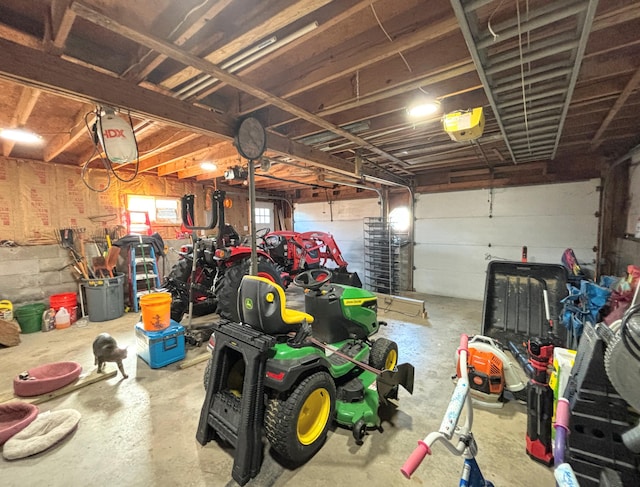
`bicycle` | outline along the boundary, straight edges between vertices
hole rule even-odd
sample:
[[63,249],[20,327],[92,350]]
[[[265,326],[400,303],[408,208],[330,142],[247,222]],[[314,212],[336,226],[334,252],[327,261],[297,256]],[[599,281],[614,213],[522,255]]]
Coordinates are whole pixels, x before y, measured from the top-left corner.
[[[418,445],[401,468],[401,472],[408,480],[427,455],[431,453],[431,447],[438,441],[442,442],[449,451],[458,456],[463,456],[464,460],[459,487],[494,487],[492,483],[485,479],[475,458],[478,448],[475,440],[471,431],[473,420],[473,410],[471,398],[469,394],[469,386],[467,365],[468,349],[468,335],[462,334],[460,341],[460,345],[457,350],[460,367],[460,376],[452,395],[439,430],[430,433],[422,440],[418,441]],[[460,428],[458,424],[464,407],[466,415],[464,425]],[[455,434],[458,439],[456,444],[452,439]]]

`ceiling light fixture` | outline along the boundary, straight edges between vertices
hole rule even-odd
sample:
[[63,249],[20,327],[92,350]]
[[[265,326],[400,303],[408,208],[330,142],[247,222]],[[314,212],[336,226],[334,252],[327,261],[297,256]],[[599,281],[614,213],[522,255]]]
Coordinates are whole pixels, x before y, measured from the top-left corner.
[[35,144],[42,142],[42,137],[30,131],[24,129],[16,128],[9,129],[0,129],[0,138],[20,143]]
[[412,118],[423,118],[434,114],[440,110],[440,102],[435,99],[423,99],[414,103],[407,108],[408,115]]
[[217,165],[215,163],[207,161],[200,163],[200,168],[206,171],[210,171],[211,172],[216,170],[217,169]]

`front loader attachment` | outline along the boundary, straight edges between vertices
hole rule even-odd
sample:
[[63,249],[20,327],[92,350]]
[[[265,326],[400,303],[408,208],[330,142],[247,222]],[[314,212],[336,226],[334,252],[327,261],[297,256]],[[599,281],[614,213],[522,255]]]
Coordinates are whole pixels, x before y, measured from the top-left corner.
[[338,284],[347,285],[355,287],[362,288],[362,283],[357,273],[358,272],[349,272],[344,268],[337,268],[335,269],[330,269],[332,275],[331,282]]

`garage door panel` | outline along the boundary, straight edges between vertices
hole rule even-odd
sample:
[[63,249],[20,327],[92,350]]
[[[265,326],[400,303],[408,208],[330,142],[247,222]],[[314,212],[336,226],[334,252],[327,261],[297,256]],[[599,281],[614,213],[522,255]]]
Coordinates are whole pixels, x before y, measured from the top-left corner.
[[[530,262],[559,264],[565,248],[573,248],[580,262],[591,262],[596,257],[593,248],[597,243],[598,219],[594,216],[599,204],[598,179],[585,182],[501,189],[494,192],[492,211],[493,217],[489,218],[486,200],[489,193],[485,190],[440,194],[422,195],[416,204],[415,257],[414,287],[418,292],[446,294],[433,276],[465,275],[465,283],[446,295],[476,299],[483,299],[487,256],[491,259],[520,261],[523,246],[528,246],[528,258]],[[478,206],[475,210],[470,208],[470,202]]]
[[430,269],[439,270],[448,270],[453,273],[464,274],[467,272],[484,272],[486,265],[484,260],[487,249],[487,246],[453,245],[430,245],[418,244],[414,247],[415,251],[415,261],[416,273],[421,272],[425,272]]
[[468,191],[451,193],[425,194],[418,195],[416,207],[416,217],[419,219],[426,218],[431,219],[465,217],[488,217],[490,209],[488,191],[480,190],[476,191]]
[[493,234],[490,218],[463,218],[455,217],[450,219],[418,220],[415,225],[416,242],[432,244],[437,245],[450,243],[456,245],[485,245],[489,243]]
[[343,220],[361,220],[367,217],[380,217],[380,207],[377,199],[364,199],[355,201],[335,201],[331,205],[326,202],[295,204],[295,218],[297,227],[299,222],[332,222]]
[[593,216],[598,209],[599,201],[599,194],[596,185],[585,186],[584,182],[578,183],[564,183],[561,190],[554,187],[560,185],[533,186],[518,188],[517,192],[512,188],[494,190],[493,211],[493,217],[508,216],[525,216],[544,215],[551,216],[558,215],[559,209],[563,216],[579,216],[590,212]]
[[[430,290],[429,294],[467,299],[483,300],[482,295],[477,293],[478,283],[482,283],[482,289],[484,289],[485,273],[468,273],[462,276],[458,274],[442,270],[431,270],[428,272],[416,272],[414,275],[414,284],[417,289],[428,288]],[[477,327],[480,328],[480,322]]]
[[597,220],[591,216],[578,216],[567,219],[563,216],[539,216],[517,217],[493,218],[490,226],[492,231],[489,242],[497,242],[502,245],[512,246],[547,247],[551,244],[556,247],[592,246],[595,242],[595,234],[592,230],[597,227]]
[[334,201],[331,206],[326,202],[295,204],[295,228],[296,232],[317,231],[331,233],[342,253],[343,257],[348,263],[348,270],[359,274],[363,279],[364,273],[364,217],[379,217],[380,211],[377,198],[354,201]]

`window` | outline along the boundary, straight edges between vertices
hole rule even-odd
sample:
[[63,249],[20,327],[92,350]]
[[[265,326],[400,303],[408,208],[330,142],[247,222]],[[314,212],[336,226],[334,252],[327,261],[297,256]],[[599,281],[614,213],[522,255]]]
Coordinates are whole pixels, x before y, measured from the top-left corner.
[[181,216],[180,211],[179,198],[163,197],[158,197],[142,195],[127,195],[127,210],[130,212],[145,212],[149,215],[149,220],[158,224],[172,225],[181,223]]
[[269,208],[256,207],[255,210],[256,225],[267,225],[267,226],[271,225],[271,212]]

